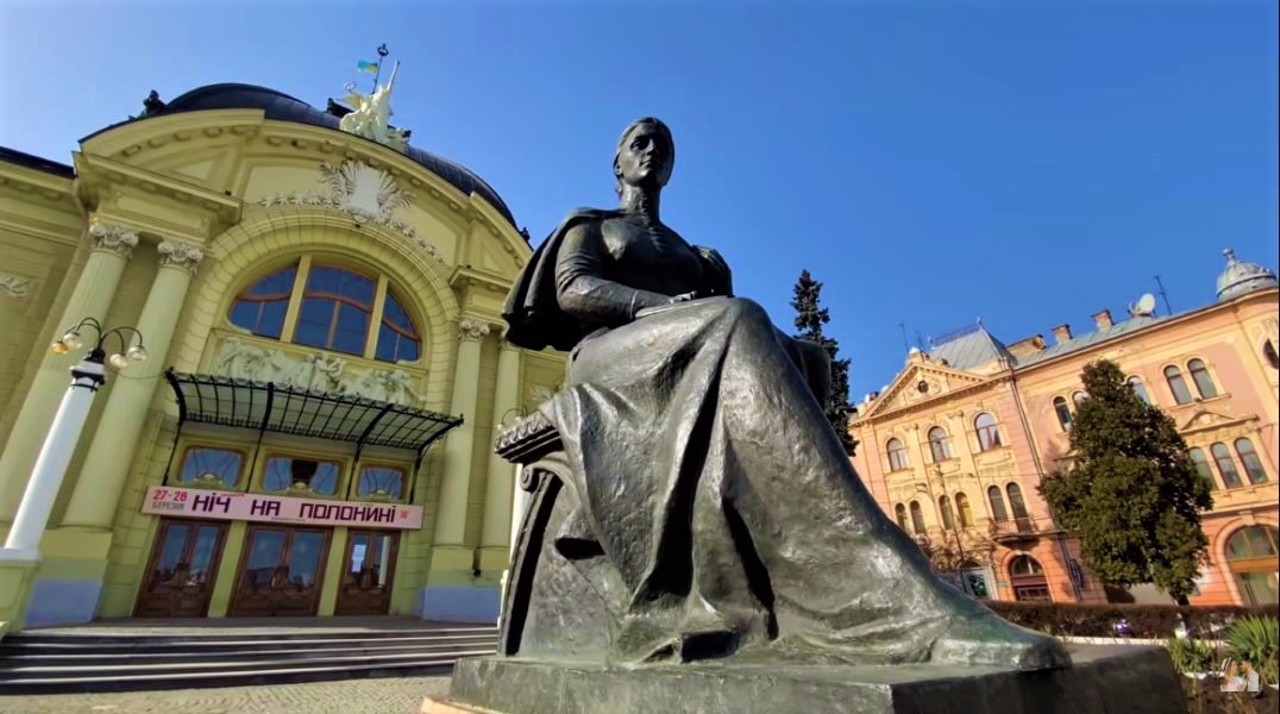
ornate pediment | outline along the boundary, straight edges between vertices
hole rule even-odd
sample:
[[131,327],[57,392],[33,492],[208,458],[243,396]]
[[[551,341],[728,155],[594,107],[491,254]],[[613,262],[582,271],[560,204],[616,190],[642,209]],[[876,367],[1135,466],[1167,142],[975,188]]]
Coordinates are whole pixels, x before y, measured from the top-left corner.
[[942,396],[989,381],[984,378],[948,368],[934,361],[922,352],[913,352],[909,358],[907,368],[897,376],[891,385],[875,402],[864,418],[874,417],[884,413],[932,401]]
[[1257,418],[1256,415],[1235,416],[1207,409],[1199,409],[1187,417],[1179,426],[1179,431],[1183,433],[1191,433],[1236,426]]

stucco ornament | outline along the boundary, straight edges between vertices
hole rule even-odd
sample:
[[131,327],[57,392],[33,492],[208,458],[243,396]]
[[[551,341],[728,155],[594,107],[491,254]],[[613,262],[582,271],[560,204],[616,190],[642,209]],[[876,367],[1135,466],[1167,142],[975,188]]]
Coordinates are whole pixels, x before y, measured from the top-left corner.
[[490,325],[484,322],[464,318],[459,321],[459,335],[462,340],[481,340],[490,333],[491,329]]
[[326,185],[327,192],[294,192],[269,194],[258,202],[264,207],[283,205],[312,206],[339,210],[349,214],[357,225],[378,224],[398,232],[410,240],[425,253],[438,261],[444,262],[436,247],[419,236],[414,228],[396,216],[396,211],[410,204],[412,198],[389,173],[355,160],[347,160],[337,164],[325,162],[320,165],[320,181]]
[[95,221],[89,228],[89,233],[95,244],[95,249],[113,253],[127,259],[132,256],[132,251],[137,245],[139,241],[137,234],[133,231],[119,225]]
[[344,87],[348,93],[347,101],[354,109],[340,119],[339,129],[393,148],[399,151],[404,151],[408,138],[408,132],[390,127],[389,120],[393,113],[390,104],[390,100],[399,66],[399,62],[395,62],[388,83],[376,87],[371,94],[366,95],[357,91],[353,83],[347,83]]
[[8,298],[21,301],[26,299],[29,295],[35,282],[30,278],[8,273],[0,272],[0,297]]
[[161,266],[178,268],[191,274],[195,273],[199,264],[203,260],[204,254],[197,246],[183,241],[167,240],[160,243],[157,247]]
[[404,370],[396,368],[383,370],[352,365],[348,360],[323,352],[297,355],[248,343],[235,337],[223,340],[210,364],[210,371],[218,375],[286,385],[330,394],[347,395],[417,407],[423,406],[423,399],[415,390],[413,377]]

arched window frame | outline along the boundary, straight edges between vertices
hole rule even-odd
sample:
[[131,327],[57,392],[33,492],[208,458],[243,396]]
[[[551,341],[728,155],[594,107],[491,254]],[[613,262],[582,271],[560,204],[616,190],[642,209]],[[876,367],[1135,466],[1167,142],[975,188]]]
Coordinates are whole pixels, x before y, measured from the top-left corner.
[[1210,453],[1214,460],[1225,487],[1229,489],[1242,487],[1244,484],[1236,467],[1229,448],[1223,442],[1214,442],[1210,448]]
[[955,529],[955,518],[950,499],[945,495],[939,496],[938,506],[942,521],[942,524],[945,529],[950,531]]
[[908,524],[906,507],[901,503],[895,504],[895,516],[897,523],[902,530],[906,532],[911,532]]
[[985,452],[1002,446],[998,422],[993,415],[987,412],[981,412],[974,418],[974,425],[977,436],[980,451]]
[[987,489],[988,501],[991,512],[992,519],[996,521],[1001,522],[1009,520],[1008,512],[1005,506],[1003,493],[998,486],[992,485]]
[[1142,402],[1149,405],[1153,404],[1142,379],[1136,375],[1132,375],[1126,381],[1127,385]]
[[909,504],[909,511],[913,530],[916,534],[921,535],[925,534],[927,530],[922,508],[918,501],[912,500]]
[[890,473],[908,469],[910,465],[908,450],[903,442],[899,439],[895,437],[889,439],[886,443],[886,449]]
[[1006,492],[1011,513],[1014,519],[1029,519],[1029,514],[1022,493],[1020,486],[1016,483],[1008,483],[1006,486]]
[[1217,480],[1214,476],[1212,467],[1203,448],[1197,447],[1193,447],[1188,450],[1188,455],[1198,474],[1208,482],[1211,490],[1216,490],[1218,486]]
[[[421,361],[424,356],[425,341],[419,328],[420,318],[402,298],[403,292],[390,285],[389,277],[384,273],[337,259],[314,258],[310,255],[304,255],[290,263],[275,266],[272,270],[251,281],[233,297],[224,315],[228,323],[257,335],[291,344],[355,355],[368,359],[391,363]],[[355,309],[367,310],[362,347],[359,352],[335,347],[331,344],[335,322],[330,322],[327,345],[320,345],[298,341],[304,302],[309,299],[316,300],[337,299]],[[353,303],[361,301],[312,291],[310,287],[313,271],[325,268],[337,269],[373,282],[372,300],[357,306]],[[233,320],[232,316],[242,303],[265,302],[285,305],[285,310],[277,329],[256,329]],[[251,291],[268,280],[291,272],[290,290],[252,296]],[[405,319],[400,320],[388,311],[388,303],[398,308]],[[335,321],[341,308],[334,306]],[[386,334],[395,334],[397,339],[391,341]],[[411,359],[405,357],[406,353],[415,353]],[[259,308],[258,321],[263,317]]]
[[1276,370],[1280,370],[1280,351],[1277,350],[1277,346],[1271,338],[1266,338],[1263,343],[1261,349],[1264,359],[1271,368]]
[[1044,575],[1043,566],[1034,558],[1028,555],[1023,554],[1015,557],[1011,560],[1008,567],[1008,571],[1011,577],[1023,577]]
[[966,494],[962,492],[956,492],[955,501],[960,525],[965,528],[972,527],[974,523],[971,506],[968,498]]
[[1193,402],[1194,398],[1180,368],[1176,365],[1167,365],[1163,370],[1163,374],[1167,385],[1176,404],[1183,405]]
[[1187,370],[1190,375],[1198,393],[1201,399],[1210,399],[1220,395],[1215,381],[1205,361],[1199,358],[1193,358],[1187,362]]
[[931,457],[934,463],[938,463],[952,458],[953,454],[950,442],[949,434],[945,428],[939,425],[930,428],[927,433]]
[[1241,462],[1252,485],[1267,483],[1268,479],[1264,465],[1250,439],[1243,437],[1235,439],[1233,445],[1234,449]]
[[1077,390],[1072,395],[1072,401],[1077,409],[1088,399],[1088,393],[1082,390]]
[[1066,398],[1061,396],[1055,396],[1052,403],[1058,422],[1063,431],[1067,431],[1071,428],[1073,417]]

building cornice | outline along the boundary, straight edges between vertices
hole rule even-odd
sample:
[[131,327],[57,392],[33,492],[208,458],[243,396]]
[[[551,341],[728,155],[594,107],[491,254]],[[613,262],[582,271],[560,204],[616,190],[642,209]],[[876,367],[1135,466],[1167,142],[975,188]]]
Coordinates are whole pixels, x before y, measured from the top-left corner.
[[[84,206],[91,211],[99,207],[107,193],[127,189],[170,200],[210,216],[204,239],[239,221],[244,207],[239,199],[212,191],[177,179],[102,156],[77,152],[74,156],[78,175],[77,190]],[[153,231],[162,236],[168,232],[166,228],[160,227]]]

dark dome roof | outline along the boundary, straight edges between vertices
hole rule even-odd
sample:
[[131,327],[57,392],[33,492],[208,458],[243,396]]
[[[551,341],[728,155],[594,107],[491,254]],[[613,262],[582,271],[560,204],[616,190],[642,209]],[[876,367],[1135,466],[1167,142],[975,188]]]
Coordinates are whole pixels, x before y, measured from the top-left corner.
[[[229,83],[209,85],[192,90],[170,101],[156,115],[195,111],[240,108],[263,109],[267,119],[293,122],[339,130],[339,116],[320,110],[300,100],[275,90],[255,85]],[[467,195],[474,192],[487,201],[514,226],[515,222],[510,210],[494,189],[477,175],[458,163],[409,145],[404,153]]]

